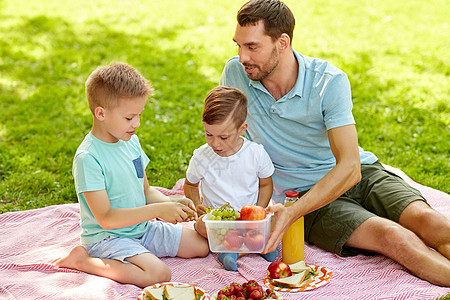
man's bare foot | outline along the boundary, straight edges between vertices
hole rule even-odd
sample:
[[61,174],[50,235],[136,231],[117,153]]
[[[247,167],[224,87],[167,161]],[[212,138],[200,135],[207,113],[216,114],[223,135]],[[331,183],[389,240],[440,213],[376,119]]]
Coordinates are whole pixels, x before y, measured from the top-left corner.
[[89,255],[87,251],[83,246],[79,245],[72,249],[70,253],[68,255],[61,258],[55,261],[54,265],[57,267],[62,268],[79,269],[79,263],[85,260],[89,257]]

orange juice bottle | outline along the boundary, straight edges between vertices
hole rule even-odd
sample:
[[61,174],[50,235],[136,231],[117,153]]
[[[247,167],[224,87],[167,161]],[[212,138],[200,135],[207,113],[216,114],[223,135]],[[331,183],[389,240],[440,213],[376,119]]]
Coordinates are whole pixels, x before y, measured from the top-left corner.
[[[288,264],[292,264],[304,260],[304,219],[305,218],[301,217],[292,224],[285,233],[282,239],[282,261]],[[289,191],[285,193],[286,197],[285,202],[285,208],[295,203],[298,198],[299,194],[297,191]]]

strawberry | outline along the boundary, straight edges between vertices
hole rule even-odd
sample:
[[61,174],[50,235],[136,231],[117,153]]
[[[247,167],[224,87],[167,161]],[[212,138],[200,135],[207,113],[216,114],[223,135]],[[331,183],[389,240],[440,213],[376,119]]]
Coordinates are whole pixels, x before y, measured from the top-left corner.
[[229,297],[234,294],[233,293],[233,292],[231,287],[229,286],[227,286],[225,287],[220,290],[222,293],[224,295],[228,297]]
[[262,299],[263,295],[262,294],[259,290],[254,290],[254,291],[250,293],[249,297],[256,300]]
[[266,298],[272,299],[276,299],[277,297],[275,293],[272,289],[268,288],[267,288],[265,292],[266,294]]
[[249,281],[245,286],[245,295],[249,296],[253,291],[258,290],[259,284],[255,281],[251,282]]
[[235,288],[233,284],[232,284],[228,286],[229,288],[229,290],[230,296],[235,294]]
[[232,294],[237,294],[238,292],[242,292],[244,289],[242,285],[238,283],[235,282],[231,284],[232,289],[233,287],[234,293]]

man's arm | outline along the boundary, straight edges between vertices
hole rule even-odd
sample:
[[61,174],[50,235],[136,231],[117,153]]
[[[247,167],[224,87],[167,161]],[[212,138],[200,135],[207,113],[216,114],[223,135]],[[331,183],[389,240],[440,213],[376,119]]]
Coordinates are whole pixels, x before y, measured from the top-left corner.
[[272,195],[273,189],[273,187],[272,176],[265,178],[259,178],[259,189],[258,200],[256,204],[265,208],[268,205]]
[[341,127],[333,128],[328,131],[329,143],[336,160],[336,166],[332,169],[293,205],[288,208],[286,208],[280,204],[267,208],[267,212],[274,212],[277,220],[270,238],[265,248],[265,252],[270,252],[274,251],[285,232],[295,220],[332,202],[354,185],[359,182],[361,178],[359,153],[356,129],[354,125],[347,125]]
[[303,216],[324,206],[332,202],[353,186],[360,181],[361,177],[359,150],[357,140],[357,135],[355,126],[353,124],[332,129],[328,131],[329,143],[336,160],[336,166],[320,180],[304,195],[292,206],[300,213],[298,217]]

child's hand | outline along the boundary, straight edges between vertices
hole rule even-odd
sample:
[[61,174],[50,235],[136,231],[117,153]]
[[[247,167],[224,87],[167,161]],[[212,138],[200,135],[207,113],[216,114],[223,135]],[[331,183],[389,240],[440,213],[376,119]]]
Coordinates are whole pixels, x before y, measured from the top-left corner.
[[[193,210],[196,211],[196,209],[194,203],[188,198],[187,198],[183,195],[175,194],[177,195],[170,195],[168,196],[171,201],[173,202],[177,202],[183,204],[187,206]],[[187,213],[188,217],[183,221],[189,221],[196,220],[197,218],[197,214],[195,213],[193,214]]]
[[[159,212],[159,217],[169,222],[174,224],[188,220],[192,219],[192,216],[196,216],[195,210],[184,204],[180,202],[165,202],[163,203],[157,203],[152,205],[158,206]],[[192,202],[191,200],[187,199],[188,200]]]
[[190,221],[197,220],[197,210],[192,200],[188,198],[184,197],[184,198],[177,201],[178,202],[187,206],[193,210],[194,212],[194,214],[191,214],[187,213],[188,217],[188,218],[183,221]]
[[200,216],[206,214],[207,212],[206,213],[207,206],[206,206],[202,204],[198,204],[196,207],[197,212],[198,216]]

